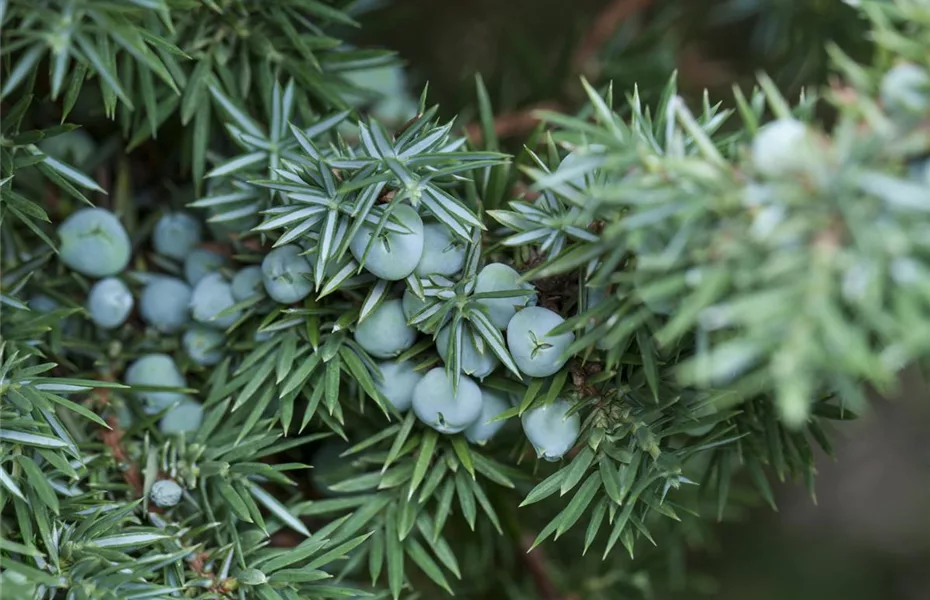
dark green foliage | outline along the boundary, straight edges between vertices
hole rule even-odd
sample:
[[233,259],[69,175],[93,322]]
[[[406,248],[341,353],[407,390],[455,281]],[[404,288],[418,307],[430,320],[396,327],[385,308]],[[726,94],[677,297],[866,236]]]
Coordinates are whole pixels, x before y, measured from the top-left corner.
[[[685,576],[684,552],[710,538],[709,524],[754,503],[774,504],[771,479],[801,481],[814,493],[815,452],[830,451],[830,428],[867,410],[866,389],[892,390],[899,371],[930,356],[930,92],[919,75],[930,72],[930,1],[860,1],[861,7],[767,1],[729,3],[716,22],[752,23],[752,49],[783,56],[798,78],[757,76],[757,86],[716,105],[707,95],[690,105],[663,62],[680,38],[662,44],[651,27],[673,22],[679,31],[690,13],[662,4],[622,26],[576,111],[550,112],[513,158],[493,131],[494,102],[480,77],[473,108],[484,142],[471,143],[422,96],[403,126],[365,118],[344,72],[391,63],[390,54],[353,48],[330,35],[354,30],[356,4],[318,0],[41,0],[0,1],[3,29],[0,144],[0,394],[0,585],[11,598],[434,598],[537,598],[548,585],[581,598],[649,597],[654,586],[699,588],[700,579]],[[84,305],[99,273],[59,254],[58,224],[92,204],[114,213],[127,230],[133,257],[115,276],[133,294],[137,311],[113,328],[96,327]],[[465,255],[460,270],[412,273],[418,262],[403,240],[425,222]],[[840,45],[826,45],[834,79],[801,95],[779,91],[818,74],[827,62],[804,62],[804,51],[825,42],[818,19],[835,18]],[[191,229],[176,249],[158,219],[183,209],[202,222],[202,244]],[[631,48],[654,49],[638,88],[606,83],[634,60]],[[532,335],[532,349],[508,344],[509,310],[549,316],[513,331]],[[519,276],[485,286],[479,273],[498,262]],[[494,427],[473,420],[483,396],[493,397]],[[871,62],[860,62],[859,27],[871,27]],[[531,377],[524,354],[546,358],[545,376]],[[533,573],[539,545],[548,558],[546,582]],[[403,399],[384,388],[394,378],[404,378]],[[791,43],[777,35],[809,19]],[[421,387],[408,367],[443,384]],[[155,354],[162,371],[137,372]],[[176,313],[168,326],[154,313],[167,307]],[[403,257],[409,276],[391,276]],[[624,30],[644,29],[624,43]],[[553,410],[568,421],[546,421]]]

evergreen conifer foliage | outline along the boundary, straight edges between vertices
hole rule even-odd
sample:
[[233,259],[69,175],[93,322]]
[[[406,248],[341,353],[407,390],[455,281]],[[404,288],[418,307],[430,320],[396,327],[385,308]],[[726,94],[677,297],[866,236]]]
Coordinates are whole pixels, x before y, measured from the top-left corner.
[[[771,477],[814,485],[816,447],[830,453],[830,428],[867,410],[866,387],[890,391],[903,367],[927,364],[930,335],[930,0],[860,0],[856,14],[871,25],[874,60],[864,65],[829,45],[834,74],[828,84],[787,99],[767,76],[722,103],[685,104],[673,75],[651,104],[637,91],[581,81],[587,101],[575,114],[550,111],[516,157],[502,152],[489,93],[477,78],[481,145],[470,141],[422,94],[408,122],[387,124],[367,115],[357,72],[394,65],[390,53],[357,49],[330,35],[355,26],[359,2],[214,0],[0,0],[3,33],[0,142],[0,394],[0,584],[4,598],[428,598],[645,597],[661,582],[679,585],[684,548],[711,536],[710,524],[757,497],[774,506]],[[147,146],[169,150],[158,202],[147,204],[131,189],[135,156]],[[110,139],[116,155],[94,156],[95,137]],[[167,191],[189,181],[192,193]]]

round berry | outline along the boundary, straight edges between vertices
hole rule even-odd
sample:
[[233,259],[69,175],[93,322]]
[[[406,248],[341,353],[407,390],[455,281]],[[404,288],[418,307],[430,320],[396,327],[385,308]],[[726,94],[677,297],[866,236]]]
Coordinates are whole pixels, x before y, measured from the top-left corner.
[[574,334],[570,332],[552,336],[549,332],[564,322],[563,318],[551,310],[541,307],[528,307],[514,315],[507,327],[507,341],[509,350],[519,370],[526,375],[532,377],[546,377],[559,371],[567,361],[566,351],[574,340]]
[[169,508],[175,506],[180,502],[182,494],[182,489],[174,480],[157,480],[152,486],[150,493],[150,500],[157,506],[161,508]]
[[204,410],[201,404],[189,397],[187,400],[169,410],[160,421],[159,426],[159,430],[165,435],[174,435],[184,433],[192,433],[197,431],[202,423],[204,414]]
[[97,281],[90,290],[87,301],[87,309],[93,322],[103,329],[111,329],[122,325],[128,317],[134,305],[133,297],[129,289],[124,282],[117,278],[109,277]]
[[234,311],[230,313],[222,314],[235,304],[230,284],[226,280],[221,273],[211,273],[200,280],[194,287],[190,302],[191,312],[194,319],[200,323],[221,329],[225,329],[233,325],[241,315],[241,311]]
[[459,272],[464,265],[466,254],[464,246],[454,238],[448,228],[441,224],[436,223],[424,224],[424,244],[422,256],[414,271],[418,277],[425,277],[436,274],[446,276],[451,276]]
[[416,337],[416,330],[407,325],[400,300],[395,299],[384,301],[376,308],[357,326],[354,334],[356,342],[367,352],[377,358],[391,358],[396,356],[413,345]]
[[173,212],[162,215],[156,223],[153,234],[153,245],[156,253],[178,260],[184,260],[187,256],[202,240],[202,230],[200,222],[187,212]]
[[420,300],[411,290],[406,289],[402,297],[402,306],[404,314],[408,321],[412,320],[417,314],[419,312],[426,307],[428,303],[427,299]]
[[405,232],[393,232],[384,227],[365,257],[365,251],[375,231],[375,225],[366,222],[351,240],[349,248],[353,256],[368,271],[381,279],[392,281],[401,280],[413,273],[422,256],[424,247],[424,228],[421,218],[412,207],[402,204],[393,209],[393,216],[401,225],[409,230]]
[[475,294],[483,293],[525,290],[531,292],[526,294],[500,298],[484,298],[476,301],[487,308],[491,322],[500,329],[506,328],[511,319],[520,307],[536,305],[537,299],[534,286],[528,283],[519,283],[520,277],[519,273],[507,265],[500,263],[491,263],[484,267],[478,274],[474,290]]
[[753,139],[751,151],[753,163],[759,173],[771,177],[776,177],[787,174],[803,171],[809,164],[810,153],[808,149],[808,130],[805,124],[793,118],[783,118],[771,122],[760,128]]
[[199,325],[195,325],[186,331],[182,338],[182,343],[188,355],[195,363],[201,366],[212,366],[218,363],[224,356],[226,338],[223,333],[215,329]]
[[[155,353],[143,356],[132,363],[125,372],[125,383],[131,386],[154,387],[167,387],[184,388],[188,384],[178,368],[173,358],[166,354]],[[135,395],[146,404],[146,412],[150,414],[156,413],[177,402],[182,401],[188,398],[183,392],[171,391],[135,391]]]
[[261,267],[253,264],[238,271],[233,278],[231,282],[231,288],[232,294],[236,302],[241,302],[253,297],[265,295],[265,287],[263,281],[263,275]]
[[[462,372],[475,378],[482,379],[491,373],[499,365],[499,360],[485,343],[482,348],[483,352],[478,349],[473,336],[468,328],[464,328],[462,335],[461,368]],[[448,349],[451,332],[451,326],[445,326],[439,332],[436,338],[436,347],[439,355],[443,362],[448,363]]]
[[274,249],[267,254],[262,263],[261,267],[265,289],[270,297],[280,304],[290,304],[300,301],[310,294],[313,288],[311,280],[312,268],[306,257],[301,255],[301,250],[298,246],[289,244]]
[[376,378],[375,386],[398,412],[404,412],[408,410],[412,402],[413,389],[423,376],[414,370],[414,363],[410,361],[385,361],[378,363],[381,376],[380,380]]
[[901,63],[888,70],[880,83],[880,98],[885,107],[892,113],[919,115],[930,108],[930,76],[924,68],[912,63]]
[[226,265],[226,259],[221,255],[213,251],[201,248],[195,248],[188,253],[184,262],[184,268],[185,278],[191,286],[195,286],[199,281],[209,274],[217,272],[219,269]]
[[566,417],[573,404],[563,400],[557,400],[551,404],[530,409],[522,415],[521,420],[525,435],[536,450],[538,457],[551,461],[557,461],[573,447],[579,436],[580,430],[580,417],[577,412]]
[[190,321],[190,302],[192,291],[189,285],[180,279],[164,276],[158,276],[151,279],[142,291],[139,304],[139,313],[144,321],[162,333],[169,334],[176,332]]
[[59,255],[64,264],[73,270],[91,277],[100,278],[118,274],[128,265],[131,255],[131,246],[129,236],[119,219],[112,212],[99,208],[82,208],[69,217],[57,228],[60,240]]
[[481,391],[477,384],[466,376],[460,376],[457,392],[453,393],[452,383],[443,368],[434,368],[424,375],[413,391],[412,407],[416,416],[425,424],[442,433],[453,434],[464,430],[478,419],[482,410],[482,400]]
[[908,173],[910,178],[918,183],[930,186],[930,158],[927,159],[911,161],[908,168]]
[[482,409],[479,418],[465,430],[465,436],[470,442],[480,445],[484,445],[505,425],[505,421],[491,421],[496,417],[510,408],[510,404],[504,394],[495,390],[490,390],[482,387],[481,391],[482,399]]

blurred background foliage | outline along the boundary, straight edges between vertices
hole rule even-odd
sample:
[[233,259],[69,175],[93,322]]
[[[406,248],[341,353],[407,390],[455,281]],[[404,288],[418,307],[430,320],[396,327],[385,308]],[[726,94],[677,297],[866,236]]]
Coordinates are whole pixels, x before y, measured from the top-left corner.
[[[826,45],[832,41],[857,60],[868,61],[872,50],[865,23],[850,6],[855,0],[481,0],[376,2],[364,2],[360,43],[395,50],[408,67],[413,89],[428,83],[430,96],[450,118],[458,115],[463,125],[476,119],[474,74],[481,73],[501,122],[514,127],[509,150],[518,150],[532,124],[527,111],[540,106],[573,111],[584,101],[579,76],[583,74],[599,86],[613,81],[615,93],[628,94],[637,86],[647,103],[656,100],[670,71],[678,70],[681,94],[692,101],[708,90],[712,101],[732,102],[731,86],[753,87],[757,72],[766,71],[788,97],[796,97],[804,87],[829,81],[830,65]],[[691,553],[686,540],[672,556],[668,580],[653,580],[655,597],[671,600],[694,599],[696,587],[721,600],[922,599],[930,589],[930,450],[926,442],[930,422],[925,377],[907,375],[898,398],[876,401],[869,416],[836,432],[836,458],[821,456],[816,501],[799,484],[776,487],[779,513],[763,506],[743,512],[702,538],[710,547]],[[691,589],[676,592],[675,575],[687,563]],[[641,583],[631,576],[631,591]]]

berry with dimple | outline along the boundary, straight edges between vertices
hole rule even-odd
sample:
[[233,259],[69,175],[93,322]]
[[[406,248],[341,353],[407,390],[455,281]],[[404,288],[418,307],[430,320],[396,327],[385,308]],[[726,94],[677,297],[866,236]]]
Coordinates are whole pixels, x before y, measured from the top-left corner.
[[[140,386],[185,388],[187,384],[186,380],[178,368],[173,358],[166,354],[155,353],[141,356],[129,366],[125,373],[125,383],[131,386]],[[150,414],[156,413],[179,401],[184,401],[189,397],[181,391],[144,391],[140,390],[133,393],[146,404],[146,412]]]
[[213,251],[201,248],[195,248],[188,253],[184,262],[184,270],[185,278],[191,286],[195,286],[199,281],[208,275],[216,272],[222,267],[226,265],[226,259],[221,255]]
[[231,289],[233,297],[237,303],[256,296],[264,296],[266,292],[263,280],[263,275],[261,267],[256,265],[251,265],[240,270],[235,274],[231,282]]
[[292,304],[305,298],[313,290],[312,275],[312,267],[298,246],[290,244],[273,249],[265,256],[261,267],[265,289],[270,297],[277,302],[284,304]]
[[356,328],[354,336],[357,343],[368,353],[377,358],[391,358],[396,356],[413,345],[416,337],[416,330],[407,325],[403,310],[401,301],[397,299],[392,299],[383,302],[369,314]]
[[464,246],[455,238],[447,227],[438,223],[424,224],[424,245],[422,255],[414,271],[418,277],[425,277],[432,275],[452,276],[460,271],[464,265],[466,254]]
[[506,328],[510,320],[520,307],[536,305],[537,296],[532,285],[528,283],[519,283],[520,276],[518,272],[507,265],[500,263],[491,263],[486,266],[478,273],[474,290],[475,294],[484,293],[526,290],[533,293],[500,298],[483,298],[476,301],[487,308],[491,322],[500,329]]
[[563,318],[551,310],[541,307],[528,307],[514,315],[507,327],[507,341],[510,352],[519,370],[526,375],[533,377],[545,377],[558,372],[567,361],[566,351],[574,340],[574,334],[570,332],[549,336],[550,331],[564,322]]
[[174,435],[184,433],[192,433],[197,431],[202,423],[204,414],[204,410],[201,404],[190,397],[183,402],[170,410],[166,413],[159,423],[159,430],[166,435]]
[[760,128],[753,139],[751,150],[753,164],[758,172],[770,177],[776,177],[805,170],[809,166],[812,155],[808,130],[805,124],[793,118],[782,118],[771,122]]
[[134,305],[134,301],[131,292],[124,282],[117,278],[109,277],[97,281],[90,290],[87,301],[87,309],[93,322],[103,329],[111,329],[122,325],[128,317]]
[[892,113],[901,114],[919,115],[930,109],[930,76],[925,69],[913,63],[900,63],[887,71],[880,84],[880,97],[884,106]]
[[567,415],[573,404],[563,400],[557,400],[550,404],[526,410],[520,419],[526,436],[536,450],[538,456],[550,461],[557,461],[572,448],[579,437],[581,420],[577,412],[567,417]]
[[365,223],[358,231],[351,241],[349,247],[352,254],[359,263],[363,263],[366,270],[382,279],[392,281],[401,280],[413,273],[422,256],[424,247],[424,228],[421,218],[413,208],[402,203],[393,210],[393,217],[400,222],[400,226],[409,229],[404,232],[389,231],[386,224],[365,257],[365,251],[375,231],[375,224]]
[[131,246],[129,237],[123,225],[112,212],[99,208],[83,208],[68,217],[57,229],[60,240],[59,255],[63,263],[73,270],[88,276],[98,278],[116,275],[126,268],[131,256]]
[[235,323],[241,315],[241,311],[236,311],[220,314],[236,304],[232,294],[231,286],[220,273],[212,273],[201,279],[195,286],[190,300],[191,314],[195,320],[206,325],[222,329],[226,329]]
[[409,361],[387,361],[379,362],[378,366],[381,374],[380,380],[375,378],[375,386],[395,408],[400,412],[408,411],[412,402],[414,386],[422,379],[422,374],[414,370],[414,362]]
[[161,508],[169,508],[175,506],[180,502],[182,495],[182,489],[174,480],[159,480],[154,482],[150,491],[150,500],[157,506]]
[[171,212],[160,217],[154,228],[152,240],[155,251],[159,254],[178,260],[182,260],[202,241],[202,230],[200,222],[187,212]]
[[[479,351],[472,334],[467,327],[462,332],[461,371],[475,378],[482,379],[491,373],[499,365],[499,360],[485,342],[483,352]],[[440,330],[436,338],[436,348],[441,359],[447,363],[449,354],[448,349],[450,338],[451,326],[446,326]]]
[[195,363],[201,366],[212,366],[218,363],[224,355],[226,340],[225,335],[216,329],[200,325],[195,325],[186,331],[182,338],[182,343],[188,355]]
[[496,417],[511,407],[504,393],[482,387],[481,391],[482,399],[482,409],[479,418],[465,430],[465,437],[474,444],[484,445],[505,425],[505,421],[491,421]]
[[139,303],[139,313],[144,321],[161,332],[168,334],[176,332],[190,321],[190,301],[192,293],[191,287],[183,281],[174,277],[156,276],[151,279],[142,290]]
[[463,431],[478,419],[482,410],[482,399],[481,390],[475,382],[466,376],[460,376],[457,392],[453,393],[452,382],[443,368],[434,368],[424,375],[413,391],[412,407],[415,414],[423,423],[442,433],[451,434]]

